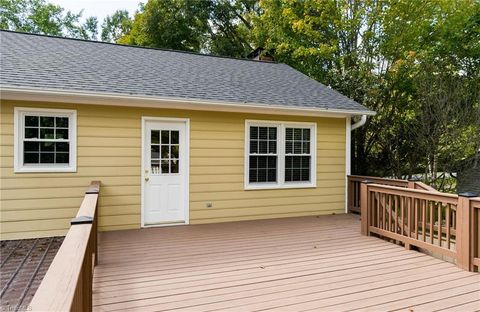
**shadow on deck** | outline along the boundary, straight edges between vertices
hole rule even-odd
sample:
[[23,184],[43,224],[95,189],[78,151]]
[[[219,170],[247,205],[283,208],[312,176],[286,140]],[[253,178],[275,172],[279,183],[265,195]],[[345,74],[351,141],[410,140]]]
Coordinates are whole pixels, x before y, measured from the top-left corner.
[[408,251],[401,247],[374,237],[361,236],[359,218],[351,215],[292,218],[158,228],[100,233],[100,261],[94,272],[93,303],[95,311],[126,310],[153,311],[177,310],[184,311],[251,311],[266,310],[289,311],[337,311],[358,310],[379,311],[402,310],[427,311],[442,310],[466,312],[480,310],[480,274],[463,271],[454,265],[415,251]]

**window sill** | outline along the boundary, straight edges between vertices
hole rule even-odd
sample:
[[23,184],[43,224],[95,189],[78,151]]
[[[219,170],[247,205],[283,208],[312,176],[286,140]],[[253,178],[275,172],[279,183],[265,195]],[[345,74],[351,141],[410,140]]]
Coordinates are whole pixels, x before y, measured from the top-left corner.
[[72,173],[77,172],[77,171],[76,167],[23,167],[19,168],[15,168],[13,173]]
[[276,184],[264,184],[266,185],[253,184],[245,185],[244,190],[248,191],[249,190],[269,190],[296,189],[316,188],[316,183],[290,183],[286,184],[282,184],[284,185]]

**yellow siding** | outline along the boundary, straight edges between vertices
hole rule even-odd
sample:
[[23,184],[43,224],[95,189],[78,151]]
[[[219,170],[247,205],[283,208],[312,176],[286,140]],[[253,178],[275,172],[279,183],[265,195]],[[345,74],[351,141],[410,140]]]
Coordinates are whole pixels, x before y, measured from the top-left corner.
[[[116,107],[103,106],[3,101],[1,105],[0,146],[0,161],[1,239],[7,239],[59,235],[65,234],[71,219],[80,205],[85,188],[91,180],[102,180],[102,185],[99,208],[99,224],[101,230],[131,229],[140,227],[141,178],[141,116],[190,118],[190,224],[336,213],[344,213],[345,183],[345,119],[246,114]],[[244,135],[245,119],[297,121],[317,121],[317,188],[245,191],[243,186],[244,176]],[[77,173],[13,173],[13,110],[15,106],[24,107],[31,106],[47,108],[77,109]],[[213,202],[213,208],[206,208],[206,202]]]

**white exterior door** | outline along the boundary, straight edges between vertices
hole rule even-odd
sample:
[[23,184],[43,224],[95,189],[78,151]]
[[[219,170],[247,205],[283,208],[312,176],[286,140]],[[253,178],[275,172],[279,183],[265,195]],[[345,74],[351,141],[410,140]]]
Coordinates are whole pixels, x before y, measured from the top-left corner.
[[153,119],[144,119],[143,170],[143,226],[183,224],[188,223],[188,168],[187,164],[188,158],[188,120],[165,119],[157,120]]

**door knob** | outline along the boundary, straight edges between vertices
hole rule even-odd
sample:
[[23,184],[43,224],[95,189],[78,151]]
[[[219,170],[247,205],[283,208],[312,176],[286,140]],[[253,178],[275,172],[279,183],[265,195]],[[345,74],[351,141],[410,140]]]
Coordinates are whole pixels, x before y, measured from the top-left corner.
[[149,177],[145,177],[145,181],[148,182],[149,181]]

